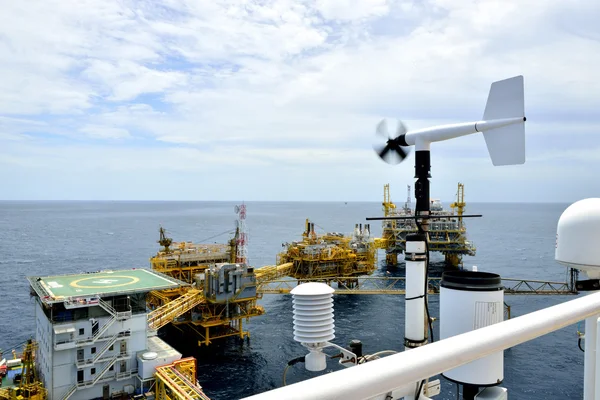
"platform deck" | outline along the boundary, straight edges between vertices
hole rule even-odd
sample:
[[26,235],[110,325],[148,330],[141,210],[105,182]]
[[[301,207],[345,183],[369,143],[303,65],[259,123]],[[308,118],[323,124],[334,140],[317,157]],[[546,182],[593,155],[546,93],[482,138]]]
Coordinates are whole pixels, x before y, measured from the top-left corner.
[[161,290],[179,287],[183,282],[149,270],[143,269],[132,269],[128,270],[104,271],[100,272],[66,275],[43,277],[31,277],[29,280],[44,291],[46,295],[56,300],[71,297],[80,297],[98,295],[100,296],[123,292],[146,292],[154,290]]

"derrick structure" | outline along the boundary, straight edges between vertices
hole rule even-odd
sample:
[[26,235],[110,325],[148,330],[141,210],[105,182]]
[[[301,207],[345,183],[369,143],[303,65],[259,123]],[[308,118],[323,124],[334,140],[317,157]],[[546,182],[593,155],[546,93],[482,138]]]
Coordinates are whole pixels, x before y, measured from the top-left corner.
[[[447,265],[453,267],[457,267],[462,264],[463,255],[474,256],[476,252],[476,246],[467,239],[466,227],[462,217],[466,204],[464,200],[464,184],[458,182],[457,200],[451,204],[452,211],[444,210],[439,200],[430,200],[430,213],[437,217],[428,221],[428,242],[430,252],[438,252],[443,254]],[[375,241],[377,247],[386,250],[386,264],[391,265],[396,265],[398,254],[402,254],[405,250],[406,240],[406,235],[419,232],[414,219],[401,219],[397,220],[382,220],[382,238]],[[408,199],[403,208],[398,210],[390,198],[388,183],[384,187],[384,197],[383,206],[384,216],[414,216],[415,214],[410,205],[410,185]]]

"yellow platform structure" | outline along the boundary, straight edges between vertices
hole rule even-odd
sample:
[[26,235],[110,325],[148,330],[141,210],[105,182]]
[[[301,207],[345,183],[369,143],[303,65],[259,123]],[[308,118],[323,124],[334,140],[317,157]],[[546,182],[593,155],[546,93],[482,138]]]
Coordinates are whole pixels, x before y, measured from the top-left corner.
[[295,279],[299,282],[311,279],[318,279],[322,281],[338,281],[342,277],[344,285],[354,285],[356,277],[372,274],[376,268],[376,249],[374,240],[370,238],[370,225],[356,224],[355,229],[352,235],[345,235],[341,233],[333,232],[317,235],[314,229],[315,224],[306,219],[302,240],[284,244],[285,250],[277,255],[277,263],[281,271],[285,265],[285,275]]
[[[150,328],[158,329],[170,323],[182,331],[186,330],[198,336],[198,345],[210,345],[214,339],[237,336],[243,339],[250,336],[249,332],[243,330],[243,321],[264,314],[264,309],[257,304],[259,293],[249,297],[241,292],[234,293],[225,300],[207,296],[204,282],[216,277],[217,272],[211,272],[211,266],[227,263],[235,263],[236,241],[235,237],[226,244],[195,244],[191,242],[174,242],[167,237],[164,229],[160,227],[160,238],[158,242],[162,247],[155,256],[150,259],[151,269],[190,284],[190,288],[183,288],[151,292],[146,302],[152,311],[149,315]],[[255,280],[254,268],[247,267],[244,279]]]
[[[456,201],[450,204],[452,211],[443,210],[440,200],[432,200],[430,213],[438,217],[429,221],[429,228],[427,233],[430,252],[436,252],[443,253],[447,266],[458,267],[462,262],[462,257],[466,255],[473,257],[476,253],[476,247],[467,237],[466,227],[462,217],[466,204],[464,200],[464,184],[459,183],[456,195]],[[398,254],[402,254],[405,249],[406,235],[413,233],[417,233],[418,229],[414,219],[400,219],[396,220],[382,220],[382,237],[375,240],[375,247],[386,250],[386,264],[391,265],[397,265]],[[383,208],[384,216],[414,216],[414,212],[411,207],[409,185],[407,200],[403,207],[399,208],[391,201],[389,184],[384,185]]]
[[196,378],[196,360],[192,357],[177,360],[171,364],[161,366],[156,368],[155,378],[156,384],[156,400],[210,400],[203,391]]

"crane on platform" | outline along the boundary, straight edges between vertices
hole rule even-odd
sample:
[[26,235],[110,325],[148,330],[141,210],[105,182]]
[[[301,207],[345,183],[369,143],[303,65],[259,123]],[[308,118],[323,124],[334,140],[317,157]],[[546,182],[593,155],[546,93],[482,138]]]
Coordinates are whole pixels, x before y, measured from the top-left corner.
[[459,182],[457,191],[456,196],[456,201],[450,204],[450,207],[455,210],[458,216],[458,221],[461,228],[463,227],[463,220],[462,215],[463,215],[466,204],[464,200],[464,184]]
[[44,387],[42,382],[38,379],[35,361],[35,356],[38,343],[29,338],[26,343],[20,358],[17,358],[16,351],[13,351],[14,360],[20,360],[20,372],[15,375],[13,379],[14,385],[10,385],[6,387],[2,387],[2,375],[0,375],[0,400],[46,400],[47,396],[47,391]]
[[384,199],[382,203],[384,215],[386,216],[390,215],[392,210],[395,210],[396,206],[395,205],[391,200],[390,195],[390,190],[389,184],[385,184],[384,187]]

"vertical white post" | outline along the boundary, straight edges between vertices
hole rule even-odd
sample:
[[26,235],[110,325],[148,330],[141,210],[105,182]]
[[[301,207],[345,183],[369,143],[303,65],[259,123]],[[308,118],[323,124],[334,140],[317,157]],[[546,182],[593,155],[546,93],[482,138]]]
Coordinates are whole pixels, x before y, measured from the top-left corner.
[[597,351],[600,347],[600,335],[597,334],[600,329],[600,319],[597,314],[595,324],[596,328],[595,339],[595,358],[594,362],[595,366],[594,367],[595,371],[594,378],[594,399],[596,400],[600,399],[600,384],[597,383],[600,382],[600,352]]
[[597,360],[596,353],[598,321],[598,315],[585,319],[585,343],[584,366],[584,393],[583,400],[596,400],[596,364]]
[[[406,268],[406,278],[405,283],[406,287],[405,302],[405,351],[419,346],[425,344],[426,332],[425,294],[426,274],[426,252],[425,235],[407,235],[405,252]],[[404,397],[405,400],[412,400],[415,398],[412,394]]]
[[[424,323],[425,317],[425,285],[426,261],[415,261],[406,259],[406,277],[405,314],[405,338],[411,341],[422,343],[425,338]],[[425,242],[407,240],[406,245],[406,251],[408,258],[414,258],[425,254]],[[414,347],[408,346],[404,348],[407,350]]]

